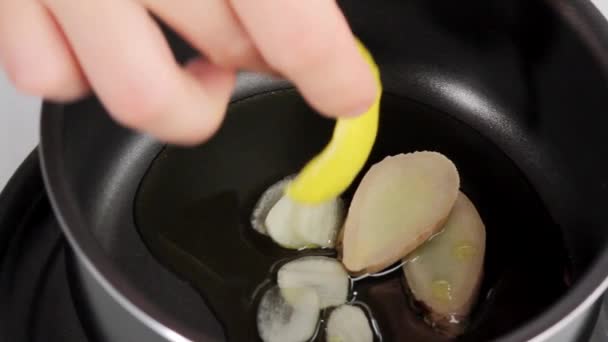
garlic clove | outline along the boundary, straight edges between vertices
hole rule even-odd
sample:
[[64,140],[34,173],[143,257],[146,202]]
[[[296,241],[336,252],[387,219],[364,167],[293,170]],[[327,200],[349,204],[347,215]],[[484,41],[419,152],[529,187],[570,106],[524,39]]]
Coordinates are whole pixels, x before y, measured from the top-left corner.
[[350,287],[350,279],[342,264],[338,261],[332,258],[320,256],[303,257],[287,263],[280,268],[277,275],[278,284],[280,289],[299,288],[304,287],[314,289],[319,297],[321,309],[346,303]]
[[483,272],[486,236],[485,227],[480,216],[472,202],[461,192],[442,232],[408,256],[404,265],[404,275],[411,292],[415,299],[428,311],[427,320],[441,330],[450,334],[459,333],[459,324],[465,321],[476,301]]

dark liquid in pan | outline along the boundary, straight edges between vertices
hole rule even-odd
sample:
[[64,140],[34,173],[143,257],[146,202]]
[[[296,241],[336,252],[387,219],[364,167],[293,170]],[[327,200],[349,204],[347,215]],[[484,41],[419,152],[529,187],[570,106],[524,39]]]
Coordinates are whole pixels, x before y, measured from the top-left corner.
[[[226,122],[218,134],[206,144],[193,149],[165,148],[155,160],[143,180],[136,199],[135,216],[139,231],[148,248],[159,261],[198,291],[223,325],[230,341],[253,341],[258,339],[255,320],[257,303],[261,293],[273,280],[273,274],[282,262],[306,254],[332,254],[328,251],[298,252],[282,249],[252,229],[249,222],[254,205],[264,190],[278,180],[299,170],[305,161],[321,150],[330,137],[333,123],[313,113],[294,91],[282,91],[246,99],[231,106]],[[384,95],[379,136],[368,166],[389,155],[420,150],[440,151],[454,161],[460,171],[462,188],[476,205],[486,225],[487,235],[485,274],[479,301],[466,332],[458,341],[484,341],[503,334],[537,315],[566,291],[565,273],[568,261],[559,226],[555,224],[522,173],[504,153],[473,129],[448,115],[406,99]],[[411,307],[403,289],[402,272],[397,272],[385,277],[360,281],[356,286],[357,297],[371,308],[385,341],[443,341],[443,337],[428,327]],[[343,197],[348,203],[360,179]]]

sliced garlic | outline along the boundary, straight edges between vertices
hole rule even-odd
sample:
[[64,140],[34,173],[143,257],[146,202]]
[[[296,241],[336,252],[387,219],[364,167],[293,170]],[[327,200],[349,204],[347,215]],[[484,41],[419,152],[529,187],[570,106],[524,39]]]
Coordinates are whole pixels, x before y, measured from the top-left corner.
[[442,154],[434,152],[416,152],[388,157],[376,164],[366,173],[357,190],[351,203],[343,230],[342,260],[347,269],[354,273],[375,273],[397,262],[434,235],[440,231],[457,197],[459,186],[459,176],[455,165]]
[[262,195],[255,205],[251,218],[251,225],[256,231],[267,236],[267,230],[265,222],[269,212],[282,197],[283,196],[286,185],[292,180],[293,176],[283,179],[269,187]]
[[308,245],[307,241],[300,237],[296,232],[294,225],[294,219],[297,215],[294,211],[298,210],[285,195],[273,206],[265,220],[265,224],[268,235],[278,244],[284,248],[295,249],[299,249],[307,246]]
[[329,257],[315,256],[307,256],[287,263],[280,268],[277,275],[278,286],[282,289],[299,288],[304,287],[314,289],[319,297],[321,309],[342,304],[347,301],[350,285],[350,280],[348,275],[342,264],[338,261]]
[[412,294],[428,311],[427,319],[443,331],[450,333],[458,333],[458,324],[466,319],[475,303],[483,271],[486,233],[482,220],[473,204],[464,194],[460,193],[442,232],[408,256],[404,268],[404,274]]
[[315,290],[308,288],[290,288],[285,291],[289,298],[289,301],[282,295],[283,291],[276,287],[272,287],[263,296],[258,307],[257,318],[257,327],[260,338],[265,342],[304,342],[310,340],[316,333],[320,315],[319,298]]
[[342,222],[343,212],[341,202],[338,198],[318,205],[308,205],[294,202],[288,196],[283,196],[272,208],[269,212],[265,222],[266,229],[269,235],[272,239],[283,247],[295,249],[311,246],[322,247],[333,247],[338,229]]
[[335,246],[336,238],[337,233],[343,221],[344,215],[344,209],[342,201],[338,198],[315,206],[294,204],[299,207],[297,220],[298,224],[295,225],[296,234],[310,244],[325,248],[331,248]]
[[332,311],[327,322],[326,335],[326,342],[373,342],[374,336],[368,318],[360,307],[352,305],[341,305]]

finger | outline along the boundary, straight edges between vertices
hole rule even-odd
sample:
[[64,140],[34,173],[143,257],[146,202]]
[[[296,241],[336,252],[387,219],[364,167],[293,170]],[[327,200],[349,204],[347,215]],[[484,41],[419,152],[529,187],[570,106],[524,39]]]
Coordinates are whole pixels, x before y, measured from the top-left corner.
[[179,1],[179,5],[172,1],[162,0],[139,0],[151,11],[199,50],[204,52],[207,57],[214,63],[223,67],[238,68],[246,68],[252,70],[262,70],[267,68],[252,42],[237,19],[228,3],[224,0],[185,0]]
[[310,0],[306,1],[296,0],[231,0],[234,9],[266,61],[273,67],[293,81],[310,104],[323,113],[330,116],[358,115],[366,111],[375,100],[377,87],[371,71],[359,52],[355,40],[343,15],[334,1],[326,0]]
[[222,120],[234,80],[234,71],[218,67],[209,67],[202,71],[196,68],[196,73],[185,71],[178,66],[160,29],[141,5],[129,0],[79,1],[70,0],[45,0],[65,32],[92,86],[108,110],[116,120],[125,125],[151,134],[162,140],[180,144],[196,144],[206,139],[214,133]]
[[68,45],[53,19],[44,7],[35,0],[0,0],[0,59],[13,83],[20,90],[28,94],[60,101],[72,100],[85,94],[88,90],[88,85]]

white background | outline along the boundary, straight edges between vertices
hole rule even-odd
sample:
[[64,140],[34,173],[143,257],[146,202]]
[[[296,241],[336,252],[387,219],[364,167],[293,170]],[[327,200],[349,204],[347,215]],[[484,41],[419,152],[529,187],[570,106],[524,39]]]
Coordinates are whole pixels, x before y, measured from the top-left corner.
[[[15,170],[28,153],[36,146],[38,139],[38,126],[39,118],[40,100],[18,94],[10,84],[0,69],[0,189],[2,189]],[[608,0],[592,0],[605,15],[608,16]]]

